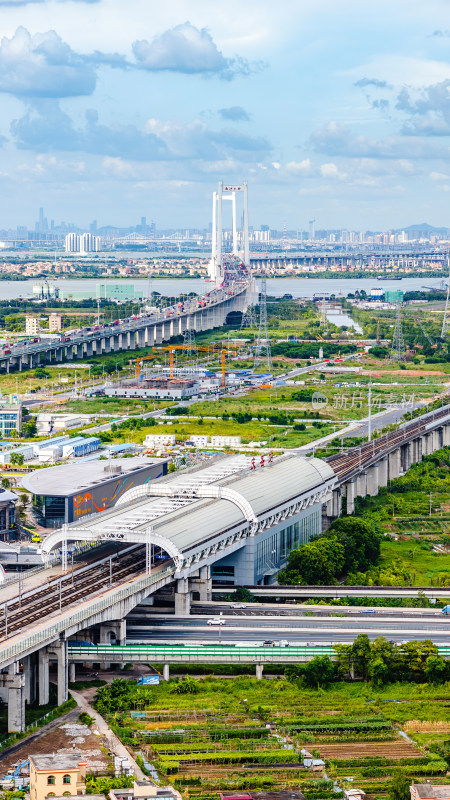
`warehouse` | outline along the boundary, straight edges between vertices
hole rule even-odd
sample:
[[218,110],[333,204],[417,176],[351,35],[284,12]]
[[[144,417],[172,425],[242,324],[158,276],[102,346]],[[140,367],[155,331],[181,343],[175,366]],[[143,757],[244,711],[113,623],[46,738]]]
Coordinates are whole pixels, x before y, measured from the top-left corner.
[[167,474],[167,460],[142,457],[115,459],[109,462],[97,461],[65,464],[34,471],[22,479],[22,486],[33,494],[33,511],[39,524],[48,528],[57,528],[86,516],[100,513],[112,507],[125,491],[163,476]]

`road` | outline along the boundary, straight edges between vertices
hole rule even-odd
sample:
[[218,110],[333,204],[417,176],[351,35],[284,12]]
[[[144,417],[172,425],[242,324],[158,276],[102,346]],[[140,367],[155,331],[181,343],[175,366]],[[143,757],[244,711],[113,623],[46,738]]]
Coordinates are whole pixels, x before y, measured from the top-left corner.
[[436,613],[436,619],[405,619],[403,615],[400,619],[385,618],[364,613],[359,620],[349,616],[336,617],[318,620],[313,618],[280,617],[276,616],[269,619],[265,617],[239,618],[223,614],[224,622],[221,626],[209,626],[205,617],[194,616],[184,619],[169,617],[157,620],[151,619],[146,622],[140,617],[136,618],[133,613],[127,619],[127,644],[220,643],[224,644],[253,643],[269,640],[285,639],[294,644],[308,643],[323,644],[333,642],[352,642],[359,633],[366,633],[372,640],[381,635],[398,643],[416,639],[421,640],[430,639],[437,644],[449,644],[450,620]]

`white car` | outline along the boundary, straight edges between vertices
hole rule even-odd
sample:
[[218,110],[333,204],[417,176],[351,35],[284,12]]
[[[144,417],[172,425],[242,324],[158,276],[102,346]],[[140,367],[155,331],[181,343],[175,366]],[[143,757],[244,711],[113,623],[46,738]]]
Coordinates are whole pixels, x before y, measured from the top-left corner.
[[208,626],[209,625],[219,625],[227,623],[225,619],[216,618],[212,618],[207,621]]
[[279,642],[279,646],[282,647],[288,647],[289,645],[289,641],[284,639],[281,639]]

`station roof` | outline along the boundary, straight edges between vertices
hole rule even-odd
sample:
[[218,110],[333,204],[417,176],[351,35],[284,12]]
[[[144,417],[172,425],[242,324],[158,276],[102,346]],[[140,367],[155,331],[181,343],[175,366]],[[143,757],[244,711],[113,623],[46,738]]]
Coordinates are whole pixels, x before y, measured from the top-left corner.
[[[146,496],[139,499],[118,505],[95,518],[74,524],[78,528],[87,528],[98,531],[111,529],[144,532],[152,525],[154,533],[167,539],[182,553],[240,525],[246,519],[238,505],[225,499],[193,499]],[[220,459],[213,465],[208,465],[192,473],[180,473],[165,477],[158,482],[174,486],[206,486],[210,485],[223,486],[233,490],[249,503],[256,516],[263,515],[335,478],[335,473],[327,463],[317,458],[304,458],[294,454],[276,459],[254,470],[250,469],[252,459],[246,456],[232,456]]]
[[116,478],[129,477],[131,473],[142,470],[156,464],[163,466],[165,460],[142,457],[130,457],[132,458],[115,459],[109,462],[105,461],[98,461],[70,463],[34,471],[23,477],[22,486],[35,495],[66,496],[92,487]]

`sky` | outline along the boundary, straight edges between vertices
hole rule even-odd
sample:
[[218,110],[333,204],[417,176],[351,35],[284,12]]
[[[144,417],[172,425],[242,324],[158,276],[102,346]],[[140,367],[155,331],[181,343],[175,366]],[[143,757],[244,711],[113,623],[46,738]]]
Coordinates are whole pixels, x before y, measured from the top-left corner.
[[134,225],[144,216],[158,227],[207,228],[211,219],[212,194],[219,181],[249,181],[250,224],[304,230],[314,218],[316,229],[393,230],[424,221],[437,226],[450,226],[450,0],[285,0],[117,0],[0,0],[0,228],[34,224],[41,205],[49,219],[70,221],[86,228],[94,218],[99,224]]

